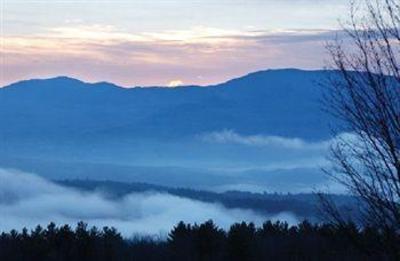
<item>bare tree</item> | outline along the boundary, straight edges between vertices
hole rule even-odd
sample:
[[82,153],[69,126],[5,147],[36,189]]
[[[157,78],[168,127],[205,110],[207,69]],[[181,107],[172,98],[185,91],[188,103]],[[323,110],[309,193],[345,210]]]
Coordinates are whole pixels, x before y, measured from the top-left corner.
[[[332,59],[332,67],[338,71],[331,73],[325,102],[328,110],[340,120],[340,132],[346,132],[351,134],[341,136],[331,147],[330,159],[333,167],[327,172],[335,179],[346,187],[352,193],[360,199],[363,212],[363,221],[367,225],[385,229],[400,231],[400,96],[400,65],[398,60],[400,52],[400,0],[362,0],[352,3],[349,22],[343,26],[344,36],[328,46]],[[337,221],[342,220],[333,209],[328,207],[332,217]]]

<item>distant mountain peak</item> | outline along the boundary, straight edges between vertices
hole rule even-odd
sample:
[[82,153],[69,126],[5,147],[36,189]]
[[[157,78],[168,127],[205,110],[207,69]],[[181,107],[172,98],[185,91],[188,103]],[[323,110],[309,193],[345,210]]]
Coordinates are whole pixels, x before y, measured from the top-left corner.
[[123,87],[105,81],[93,83],[87,82],[74,78],[67,76],[57,76],[57,77],[38,79],[32,79],[20,81],[6,86],[0,89],[5,89],[17,87],[20,88],[29,87],[29,88],[33,87],[38,88],[48,87],[61,88],[92,87],[100,88],[104,87],[123,88]]
[[[65,81],[81,81],[79,80],[78,79],[67,76],[60,75],[62,76],[51,77],[53,78],[47,78],[47,79],[48,80],[52,80]],[[46,79],[42,79],[45,81]]]
[[64,86],[77,85],[77,84],[81,85],[85,85],[86,83],[80,80],[71,77],[65,76],[57,76],[57,77],[38,79],[34,79],[24,80],[4,86],[3,88],[22,87],[29,87],[33,86],[38,87],[45,85],[51,84],[57,86]]

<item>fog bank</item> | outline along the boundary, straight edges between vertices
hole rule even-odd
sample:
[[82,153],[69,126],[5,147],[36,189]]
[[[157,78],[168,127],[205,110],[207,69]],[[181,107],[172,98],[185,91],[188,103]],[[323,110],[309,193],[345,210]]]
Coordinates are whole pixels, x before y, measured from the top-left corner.
[[0,231],[7,231],[13,229],[32,228],[39,224],[45,226],[50,222],[74,225],[80,220],[99,227],[108,226],[115,226],[124,236],[129,237],[136,234],[147,235],[164,235],[179,221],[198,223],[211,219],[224,228],[228,228],[232,223],[242,221],[251,221],[259,224],[268,219],[277,220],[283,220],[293,224],[297,222],[296,218],[287,212],[274,216],[266,217],[248,210],[234,209],[228,209],[218,204],[211,204],[179,197],[163,193],[150,192],[129,194],[121,199],[112,199],[108,198],[100,192],[83,192],[61,186],[35,175],[13,170],[0,169]]

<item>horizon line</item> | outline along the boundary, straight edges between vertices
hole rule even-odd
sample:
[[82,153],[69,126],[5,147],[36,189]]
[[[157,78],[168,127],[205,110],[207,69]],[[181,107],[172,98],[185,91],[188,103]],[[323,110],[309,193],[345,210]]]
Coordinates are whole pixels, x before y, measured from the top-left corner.
[[227,83],[228,82],[246,77],[254,74],[273,71],[295,71],[312,72],[332,71],[334,70],[325,68],[315,69],[306,69],[290,67],[286,67],[282,68],[275,68],[263,69],[251,72],[232,78],[226,80],[218,83],[213,83],[205,85],[193,84],[186,84],[174,86],[162,85],[150,85],[142,86],[138,85],[134,86],[125,86],[121,85],[108,81],[91,81],[81,80],[81,79],[66,75],[53,76],[40,78],[32,78],[20,80],[11,83],[6,85],[0,86],[0,89],[6,88],[22,83],[32,81],[44,81],[60,79],[68,79],[78,81],[85,84],[96,85],[101,84],[105,84],[112,85],[117,88],[125,89],[144,88],[164,88],[168,89],[194,87],[200,87],[204,88],[211,87]]

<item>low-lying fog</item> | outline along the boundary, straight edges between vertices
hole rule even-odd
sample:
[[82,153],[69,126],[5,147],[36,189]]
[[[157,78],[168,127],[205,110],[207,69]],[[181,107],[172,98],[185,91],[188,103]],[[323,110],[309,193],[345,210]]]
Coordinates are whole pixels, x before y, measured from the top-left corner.
[[12,229],[32,228],[39,224],[46,226],[50,221],[59,224],[69,224],[74,226],[79,220],[98,227],[109,226],[115,226],[126,238],[135,235],[158,235],[165,236],[172,227],[180,221],[199,223],[211,219],[224,228],[228,228],[232,223],[242,221],[251,221],[259,224],[268,219],[286,221],[290,224],[294,224],[299,221],[291,213],[283,213],[273,216],[261,216],[251,211],[238,209],[227,209],[220,205],[206,203],[161,193],[140,193],[130,194],[120,199],[112,199],[108,198],[100,192],[92,193],[78,191],[70,188],[63,187],[36,175],[13,170],[0,169],[0,231],[8,231]]

